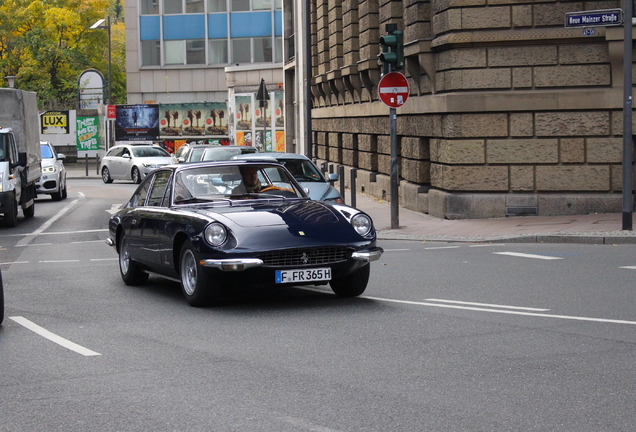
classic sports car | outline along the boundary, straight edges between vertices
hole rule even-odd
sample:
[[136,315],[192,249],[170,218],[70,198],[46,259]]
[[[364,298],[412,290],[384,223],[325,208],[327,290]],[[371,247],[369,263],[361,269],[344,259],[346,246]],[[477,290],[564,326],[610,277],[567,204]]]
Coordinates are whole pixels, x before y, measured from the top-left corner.
[[115,247],[119,255],[119,266],[123,281],[129,285],[143,284],[151,273],[180,282],[185,299],[193,306],[204,306],[220,301],[224,290],[234,286],[319,285],[329,284],[337,295],[345,297],[358,296],[365,291],[369,278],[370,262],[379,259],[384,250],[376,245],[376,234],[370,217],[356,208],[311,200],[282,164],[275,162],[237,160],[231,161],[167,165],[154,171],[141,183],[128,203],[110,218],[108,244]]

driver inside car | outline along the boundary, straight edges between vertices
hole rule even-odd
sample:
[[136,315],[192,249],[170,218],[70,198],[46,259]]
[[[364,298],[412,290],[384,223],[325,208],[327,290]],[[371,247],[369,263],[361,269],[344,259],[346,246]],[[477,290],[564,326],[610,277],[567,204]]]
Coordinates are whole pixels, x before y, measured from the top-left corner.
[[262,190],[262,186],[258,177],[258,168],[254,166],[243,166],[239,168],[242,178],[241,183],[232,190],[232,194],[258,193]]

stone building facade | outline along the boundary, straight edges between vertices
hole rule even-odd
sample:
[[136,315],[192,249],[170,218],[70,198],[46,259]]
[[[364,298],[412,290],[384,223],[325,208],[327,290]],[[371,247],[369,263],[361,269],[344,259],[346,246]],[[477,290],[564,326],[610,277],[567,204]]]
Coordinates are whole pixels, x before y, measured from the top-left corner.
[[556,215],[622,211],[623,27],[596,27],[593,36],[584,36],[582,29],[564,28],[565,12],[623,7],[621,1],[490,0],[310,0],[312,30],[312,132],[314,157],[332,164],[357,168],[357,188],[378,197],[389,199],[390,145],[388,108],[377,97],[377,85],[381,76],[379,37],[385,34],[385,24],[394,23],[404,32],[406,75],[410,84],[410,96],[405,105],[397,110],[400,186],[400,205],[442,218],[479,218],[512,215]]

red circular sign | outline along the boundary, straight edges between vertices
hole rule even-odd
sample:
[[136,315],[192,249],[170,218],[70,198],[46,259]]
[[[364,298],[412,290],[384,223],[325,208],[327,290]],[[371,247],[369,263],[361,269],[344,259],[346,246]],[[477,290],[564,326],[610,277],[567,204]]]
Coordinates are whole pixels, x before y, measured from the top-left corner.
[[390,107],[395,108],[401,107],[405,103],[408,98],[410,90],[408,82],[406,78],[402,73],[396,72],[391,72],[382,77],[378,85],[378,92],[380,100]]

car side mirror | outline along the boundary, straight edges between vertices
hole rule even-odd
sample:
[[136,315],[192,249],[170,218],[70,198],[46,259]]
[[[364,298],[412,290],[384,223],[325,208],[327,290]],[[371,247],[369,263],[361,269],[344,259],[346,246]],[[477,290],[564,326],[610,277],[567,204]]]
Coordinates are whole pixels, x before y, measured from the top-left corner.
[[336,173],[331,173],[328,175],[328,179],[330,182],[334,181],[338,181],[339,177],[340,176]]
[[57,154],[57,159],[60,160],[65,160],[66,156],[64,154],[60,153]]
[[183,163],[185,162],[185,158],[183,157],[178,157],[177,160],[179,163]]
[[131,159],[131,156],[128,154],[123,155],[122,157],[127,159]]

